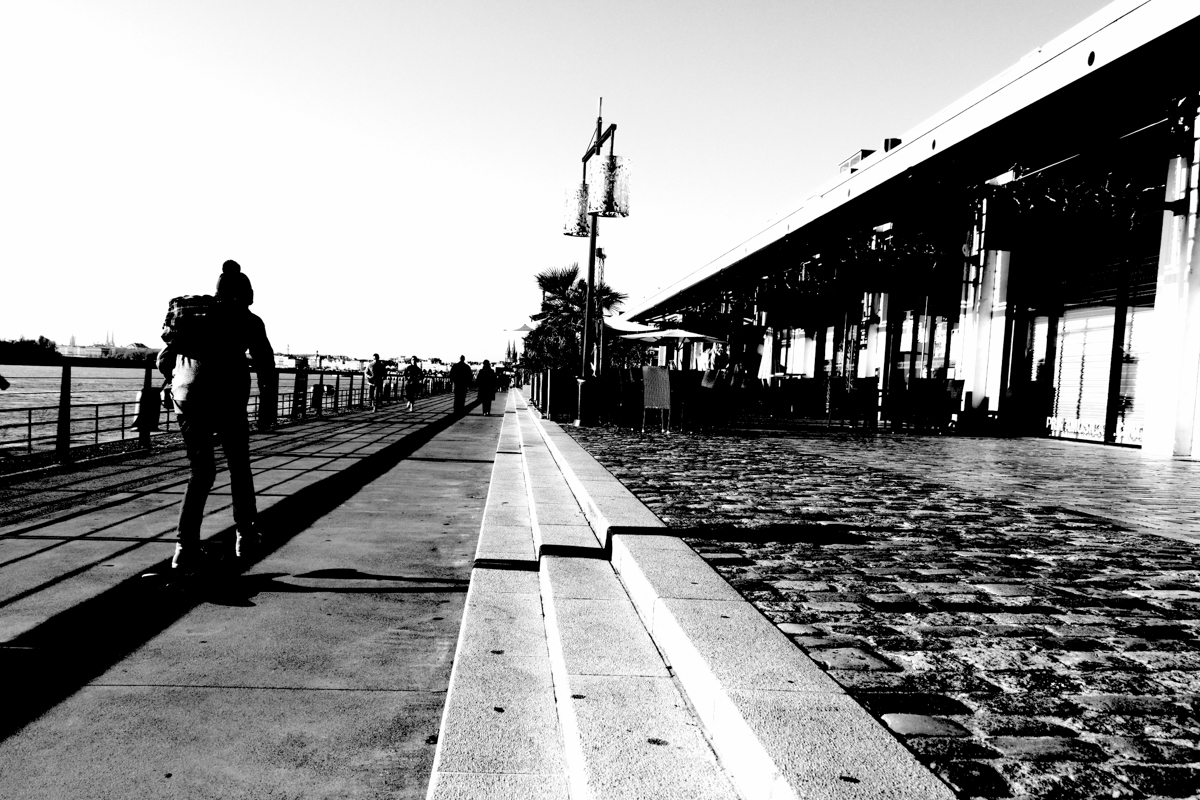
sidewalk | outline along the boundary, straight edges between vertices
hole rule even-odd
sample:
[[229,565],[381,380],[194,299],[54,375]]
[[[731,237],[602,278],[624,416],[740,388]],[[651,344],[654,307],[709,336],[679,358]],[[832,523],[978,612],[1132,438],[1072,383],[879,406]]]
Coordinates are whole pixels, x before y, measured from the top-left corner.
[[[0,526],[0,659],[6,695],[0,756],[0,796],[28,798],[116,798],[419,797],[426,787],[501,419],[450,414],[451,396],[424,399],[413,414],[396,405],[379,412],[347,415],[254,438],[252,459],[267,550],[245,571],[184,596],[138,576],[167,562],[186,473],[179,453],[156,457],[159,463],[125,462],[52,479],[43,492],[59,506],[35,515],[36,498],[11,503],[24,520]],[[227,475],[222,471],[209,502],[202,535],[232,551]]]

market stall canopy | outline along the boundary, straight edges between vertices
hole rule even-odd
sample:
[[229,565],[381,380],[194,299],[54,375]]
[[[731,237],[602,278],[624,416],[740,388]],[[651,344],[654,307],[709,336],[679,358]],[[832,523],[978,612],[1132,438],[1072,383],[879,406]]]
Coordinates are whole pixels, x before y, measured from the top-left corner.
[[649,345],[656,345],[674,341],[683,342],[702,342],[725,343],[724,340],[702,334],[679,329],[669,329],[665,330],[654,330],[624,335],[619,338],[640,341]]

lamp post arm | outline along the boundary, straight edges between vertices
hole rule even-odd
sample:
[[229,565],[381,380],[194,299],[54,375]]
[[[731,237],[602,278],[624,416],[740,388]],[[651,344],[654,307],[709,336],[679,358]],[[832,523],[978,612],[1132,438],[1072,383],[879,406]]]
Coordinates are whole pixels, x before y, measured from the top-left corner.
[[614,136],[617,126],[616,124],[611,124],[589,147],[587,151],[582,157],[582,161],[586,163],[593,155],[598,155],[604,143]]

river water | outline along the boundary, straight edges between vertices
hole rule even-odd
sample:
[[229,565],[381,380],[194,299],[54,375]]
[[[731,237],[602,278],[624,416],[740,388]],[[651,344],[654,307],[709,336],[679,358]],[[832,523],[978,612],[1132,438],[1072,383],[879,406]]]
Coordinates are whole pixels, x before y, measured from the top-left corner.
[[[136,413],[136,395],[143,388],[146,370],[144,364],[134,368],[76,366],[71,368],[72,445],[136,437],[137,432],[130,429]],[[10,384],[6,391],[0,391],[0,456],[53,448],[62,378],[62,366],[0,365],[0,373]],[[280,396],[291,397],[296,377],[291,372],[279,374]],[[164,380],[157,370],[151,369],[151,387],[160,387]],[[349,383],[349,376],[342,375],[339,382],[344,396]],[[256,397],[259,392],[256,378],[252,380],[251,397]],[[310,374],[308,380],[309,387],[318,381],[318,376]],[[160,413],[160,423],[166,428],[168,415]],[[334,384],[334,376],[325,374],[325,384]],[[354,384],[356,388],[362,385],[362,376],[355,376]]]

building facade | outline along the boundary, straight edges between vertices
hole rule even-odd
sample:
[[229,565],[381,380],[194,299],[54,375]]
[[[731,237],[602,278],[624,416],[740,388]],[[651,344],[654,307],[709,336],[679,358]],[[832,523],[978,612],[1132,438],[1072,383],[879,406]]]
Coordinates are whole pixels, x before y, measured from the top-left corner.
[[1200,454],[1200,250],[1197,246],[1200,187],[1200,141],[1196,135],[1200,86],[1188,56],[1200,36],[1200,4],[1173,0],[1118,0],[911,131],[848,158],[835,178],[753,238],[668,289],[628,310],[627,317],[641,322],[670,323],[727,340],[733,367],[805,402],[806,385],[829,402],[832,386],[869,398],[883,419],[912,421],[931,406],[949,409],[962,428],[1137,446],[1160,455]]

